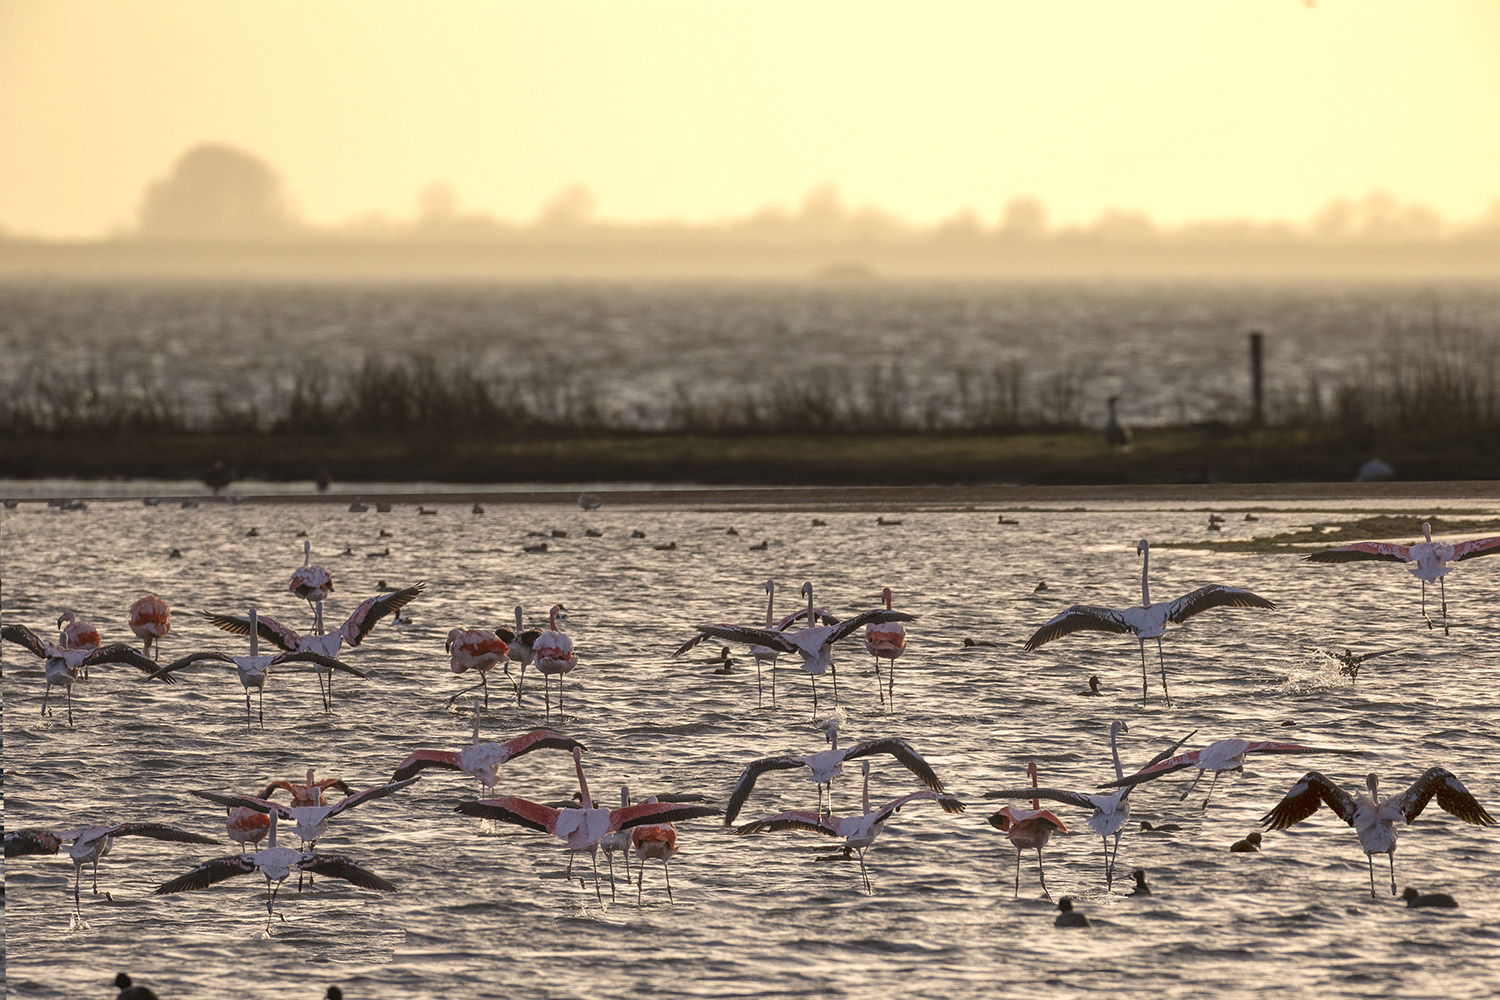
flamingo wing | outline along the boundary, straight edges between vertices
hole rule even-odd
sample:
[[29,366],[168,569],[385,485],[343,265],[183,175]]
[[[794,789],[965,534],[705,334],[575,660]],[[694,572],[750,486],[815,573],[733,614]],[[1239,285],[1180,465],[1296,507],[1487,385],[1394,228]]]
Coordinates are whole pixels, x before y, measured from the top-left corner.
[[183,843],[214,844],[218,842],[212,838],[171,825],[155,823],[124,823],[116,826],[111,835],[117,837],[131,835],[139,835],[163,841]]
[[1194,736],[1198,730],[1194,730],[1170,747],[1160,752],[1139,769],[1137,773],[1144,771],[1174,756],[1183,744]]
[[797,830],[820,833],[835,837],[843,836],[839,826],[840,820],[835,816],[825,813],[820,816],[812,811],[788,811],[745,824],[737,828],[737,833],[742,836],[765,832],[772,832],[786,830]]
[[0,627],[0,638],[23,646],[38,657],[46,658],[46,645],[36,633],[26,626],[18,624],[9,624]]
[[917,620],[917,616],[909,613],[884,609],[880,609],[865,612],[835,624],[826,641],[831,644],[839,641],[868,625],[896,622],[908,622]]
[[344,880],[358,887],[380,891],[396,891],[395,885],[372,872],[354,863],[344,856],[336,855],[313,854],[296,863],[296,867],[306,871],[332,878]]
[[1399,805],[1400,811],[1408,824],[1414,822],[1430,799],[1435,795],[1440,808],[1468,823],[1484,826],[1497,825],[1495,821],[1451,772],[1440,766],[1434,766],[1425,771],[1401,797]]
[[168,683],[175,683],[175,678],[169,673],[162,673],[156,662],[144,656],[138,651],[123,643],[115,643],[94,650],[82,659],[80,666],[87,667],[109,663],[123,663],[133,666],[147,674],[149,679],[158,679]]
[[516,797],[504,796],[491,799],[472,800],[459,803],[454,810],[462,814],[510,823],[545,833],[553,833],[561,810]]
[[34,855],[55,855],[61,846],[63,840],[51,831],[38,828],[26,828],[7,832],[4,838],[4,854],[5,858]]
[[1320,772],[1310,771],[1295,783],[1283,799],[1260,819],[1261,824],[1271,830],[1283,830],[1315,813],[1323,802],[1349,825],[1353,825],[1358,805],[1357,799],[1341,788]]
[[199,651],[179,658],[165,665],[156,667],[147,679],[156,679],[160,678],[172,680],[172,674],[177,670],[201,661],[210,659],[234,665],[235,661],[231,656],[217,651]]
[[930,790],[920,790],[895,799],[879,807],[863,817],[867,824],[885,822],[905,805],[916,800],[934,799],[947,813],[960,813],[965,811],[965,804],[956,798]]
[[1459,543],[1454,546],[1453,562],[1485,555],[1500,554],[1500,535],[1484,538],[1471,540]]
[[265,813],[275,812],[280,819],[294,819],[290,808],[264,798],[252,796],[225,794],[202,790],[191,790],[190,794],[229,807],[242,807]]
[[588,748],[576,740],[551,730],[537,729],[507,741],[502,746],[507,750],[506,761],[534,750],[543,749],[556,749],[570,752],[575,748],[586,752]]
[[419,596],[425,587],[425,582],[420,582],[413,586],[365,600],[355,610],[340,629],[345,641],[352,647],[357,647],[370,632],[380,619],[399,611]]
[[1356,561],[1375,560],[1403,562],[1412,562],[1409,546],[1386,543],[1363,542],[1333,548],[1310,554],[1306,557],[1306,561],[1324,563],[1340,563]]
[[270,660],[273,665],[291,662],[310,662],[329,670],[339,670],[363,678],[367,678],[371,675],[367,670],[351,666],[335,658],[308,650],[283,653]]
[[1324,753],[1351,756],[1362,756],[1364,751],[1355,749],[1341,748],[1326,748],[1290,743],[1271,741],[1252,741],[1245,749],[1244,753]]
[[[256,635],[284,651],[291,652],[297,649],[301,640],[299,633],[269,617],[257,616]],[[220,629],[233,634],[246,636],[250,634],[249,618],[211,613],[200,610],[199,614]]]
[[1037,788],[1030,786],[1020,786],[986,793],[984,798],[1013,799],[1049,799],[1092,810],[1099,808],[1091,797],[1083,793],[1049,788]]
[[808,766],[806,761],[801,757],[779,756],[760,759],[749,763],[733,788],[725,808],[724,817],[724,826],[731,824],[748,798],[759,775],[767,771],[791,769]]
[[1100,788],[1128,787],[1198,764],[1205,750],[1201,749],[1167,758],[1148,765],[1134,774],[1108,782],[1101,783]]
[[414,752],[399,765],[393,776],[392,781],[397,782],[413,777],[426,768],[435,767],[459,771],[464,770],[460,762],[459,752],[420,749]]
[[1255,607],[1275,610],[1276,604],[1245,589],[1212,584],[1197,589],[1171,602],[1168,607],[1168,621],[1179,623],[1199,613],[1217,607],[1234,607],[1238,608]]
[[639,826],[673,823],[696,818],[719,815],[720,811],[717,807],[668,802],[657,802],[626,806],[611,811],[611,830],[624,830]]
[[1045,623],[1025,642],[1023,649],[1031,651],[1045,644],[1077,631],[1086,630],[1095,630],[1122,633],[1133,633],[1137,630],[1126,621],[1122,613],[1118,610],[1097,606],[1073,605]]
[[848,760],[877,753],[887,753],[893,756],[904,766],[914,773],[924,785],[937,792],[943,792],[943,784],[927,762],[904,740],[897,737],[861,742],[849,750],[843,759]]
[[202,889],[237,876],[253,873],[257,868],[252,855],[234,855],[204,862],[186,873],[157,887],[152,894],[161,895]]
[[[747,645],[763,645],[784,652],[795,652],[796,648],[787,636],[774,630],[758,627],[719,624],[699,626],[699,637],[691,644],[695,645],[703,639],[710,636]],[[679,649],[679,653],[692,646],[686,646]]]
[[351,808],[364,802],[388,796],[408,786],[416,781],[418,777],[412,777],[406,779],[378,785],[352,795],[348,795],[332,807],[328,814],[330,818],[346,809]]

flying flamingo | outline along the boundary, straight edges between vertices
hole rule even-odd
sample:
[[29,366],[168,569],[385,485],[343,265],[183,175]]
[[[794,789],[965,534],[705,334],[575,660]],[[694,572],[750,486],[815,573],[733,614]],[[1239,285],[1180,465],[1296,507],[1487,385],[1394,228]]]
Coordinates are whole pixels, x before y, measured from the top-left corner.
[[51,831],[34,828],[23,829],[6,833],[4,857],[35,855],[55,855],[65,841],[72,841],[67,851],[75,866],[75,913],[80,904],[81,871],[84,864],[93,863],[93,893],[97,895],[97,872],[100,858],[111,851],[115,837],[136,835],[169,842],[206,844],[216,843],[214,839],[170,825],[155,823],[108,823],[61,831]]
[[[1015,896],[1019,895],[1019,876],[1023,849],[1036,849],[1038,854],[1039,878],[1045,895],[1050,899],[1050,892],[1046,888],[1042,860],[1042,851],[1054,831],[1066,834],[1068,830],[1061,820],[1049,811],[1041,808],[1039,797],[1032,797],[1032,810],[1023,810],[1008,806],[987,817],[990,824],[1005,833],[1017,849],[1017,860],[1015,884]],[[1028,762],[1028,770],[1033,790],[1037,791],[1037,770],[1035,762]]]
[[1230,738],[1214,742],[1199,750],[1155,762],[1132,775],[1107,783],[1104,787],[1129,787],[1189,767],[1196,767],[1199,772],[1191,786],[1179,796],[1179,801],[1184,800],[1194,790],[1206,771],[1214,771],[1214,778],[1202,807],[1206,810],[1219,775],[1225,771],[1242,771],[1247,753],[1301,754],[1306,753],[1324,753],[1357,756],[1364,754],[1362,750],[1314,747],[1291,743],[1268,741],[1251,742],[1240,738]]
[[913,792],[895,799],[876,809],[871,808],[869,794],[869,780],[870,762],[862,761],[863,778],[862,815],[841,818],[827,812],[788,811],[743,825],[736,831],[741,835],[790,829],[811,831],[845,839],[845,855],[857,851],[860,864],[862,882],[867,892],[873,894],[873,887],[865,863],[865,854],[888,820],[906,804],[919,800],[935,800],[948,813],[964,812],[965,805],[955,798],[930,789]]
[[808,603],[806,612],[810,624],[798,632],[784,632],[771,629],[720,624],[699,626],[699,636],[677,651],[682,652],[707,636],[754,645],[762,645],[787,653],[795,652],[802,657],[801,668],[812,677],[814,716],[817,711],[816,677],[833,670],[835,699],[837,695],[836,671],[832,656],[834,644],[871,624],[915,621],[917,616],[885,609],[864,612],[845,621],[828,624],[812,624],[820,617],[827,618],[814,607],[812,583],[807,582],[800,588]]
[[204,862],[185,874],[158,887],[153,894],[160,895],[203,889],[227,879],[260,871],[266,878],[268,890],[268,921],[273,913],[274,901],[281,885],[293,869],[348,881],[358,887],[380,891],[396,891],[393,884],[352,862],[346,856],[323,854],[276,846],[276,814],[272,812],[270,818],[268,846],[260,851],[229,856]]
[[719,814],[716,807],[669,802],[643,803],[612,810],[594,807],[588,791],[581,764],[581,748],[574,747],[573,755],[580,785],[580,807],[559,809],[511,796],[461,802],[456,808],[458,813],[524,826],[562,839],[573,853],[588,850],[593,854],[596,896],[602,904],[597,868],[597,846],[606,835],[645,824],[662,824]]
[[308,602],[314,613],[314,633],[323,634],[322,601],[335,589],[330,574],[322,565],[310,564],[310,540],[304,540],[304,565],[294,571],[287,590]]
[[[1106,868],[1106,891],[1112,886],[1113,872],[1117,861],[1119,842],[1130,816],[1129,793],[1134,786],[1128,786],[1107,794],[1093,794],[1048,788],[1033,787],[1028,788],[1024,786],[987,793],[987,798],[1020,799],[1030,797],[1035,800],[1046,799],[1093,810],[1086,822],[1103,839]],[[1124,779],[1124,773],[1117,745],[1118,732],[1130,732],[1127,724],[1118,720],[1111,723],[1111,750],[1117,779]],[[1194,733],[1190,733],[1171,747],[1156,756],[1147,766],[1157,763],[1171,756]],[[1110,847],[1111,835],[1114,839],[1113,852]]]
[[888,738],[861,742],[841,750],[838,746],[838,731],[842,717],[835,715],[827,724],[826,737],[831,749],[804,756],[785,755],[763,758],[749,763],[732,789],[724,814],[724,825],[731,825],[753,789],[758,776],[767,771],[808,767],[809,779],[817,782],[819,795],[818,814],[823,813],[823,792],[826,785],[831,800],[831,781],[841,772],[844,761],[881,753],[889,754],[918,777],[925,786],[941,794],[944,785],[925,760],[904,739]]
[[159,651],[159,640],[171,632],[170,609],[165,601],[153,594],[148,593],[131,604],[129,610],[129,626],[134,634],[143,641],[143,655],[151,656],[154,661]]
[[391,781],[398,782],[414,776],[424,769],[434,767],[465,772],[478,780],[484,788],[493,788],[497,781],[499,768],[511,759],[537,749],[581,750],[588,749],[577,741],[554,731],[537,729],[502,743],[479,743],[479,705],[476,697],[472,744],[459,751],[446,751],[419,749],[411,753],[396,769]]
[[558,675],[559,705],[560,719],[563,711],[562,676],[572,671],[576,667],[578,659],[571,638],[557,629],[557,616],[566,608],[556,603],[549,611],[549,628],[538,635],[533,644],[533,649],[536,667],[544,676],[544,698],[546,706],[546,718],[550,720],[550,699],[547,677]]
[[508,656],[511,661],[520,663],[520,676],[516,684],[517,704],[520,705],[524,682],[524,669],[534,661],[534,644],[543,631],[539,629],[525,629],[523,625],[523,609],[520,604],[514,608],[515,620],[514,629],[504,626],[498,627],[493,631],[509,646]]
[[450,653],[450,669],[457,675],[473,669],[482,677],[480,683],[455,694],[448,699],[450,706],[460,697],[477,687],[484,688],[484,707],[488,707],[487,675],[496,663],[504,663],[510,649],[496,633],[483,629],[468,629],[457,628],[450,630],[445,643],[445,651]]
[[1372,772],[1366,776],[1367,794],[1363,791],[1352,794],[1340,788],[1320,772],[1308,771],[1261,820],[1268,830],[1283,830],[1310,816],[1324,803],[1356,832],[1368,862],[1371,896],[1375,896],[1373,854],[1385,852],[1389,857],[1392,895],[1396,893],[1394,859],[1400,819],[1408,825],[1414,822],[1434,795],[1440,808],[1469,824],[1492,827],[1496,822],[1451,772],[1439,765],[1428,768],[1405,792],[1381,798],[1378,791],[1379,776]]
[[[866,649],[874,656],[878,690],[881,682],[879,664],[882,658],[890,661],[890,676],[889,680],[891,709],[894,710],[894,660],[904,652],[905,638],[904,627],[897,621],[867,625],[864,637]],[[887,587],[882,590],[882,597],[887,611],[892,609],[892,591]],[[882,690],[881,702],[883,707],[887,700]]]
[[[414,586],[371,597],[360,603],[339,628],[332,633],[304,635],[268,616],[257,616],[255,632],[274,646],[288,653],[311,652],[335,660],[344,646],[358,647],[381,619],[389,615],[396,615],[423,592],[426,583],[418,582]],[[217,627],[232,634],[248,636],[251,630],[250,618],[199,611],[201,615]],[[333,669],[314,661],[325,711],[330,712]],[[324,674],[328,683],[324,688]]]
[[[108,663],[124,663],[146,672],[150,678],[173,682],[173,678],[158,671],[155,663],[122,642],[100,647],[68,648],[44,641],[34,632],[22,624],[0,625],[0,640],[7,640],[22,646],[44,661],[45,690],[41,714],[48,714],[47,703],[52,685],[61,685],[65,690],[69,725],[73,724],[71,709],[71,687],[89,666]],[[183,666],[208,654],[194,654],[175,661],[168,669]]]
[[1422,614],[1430,629],[1434,627],[1425,610],[1425,588],[1428,582],[1439,582],[1444,635],[1450,634],[1446,616],[1446,597],[1443,579],[1454,567],[1450,564],[1474,557],[1500,553],[1500,535],[1450,544],[1433,542],[1430,522],[1421,525],[1424,541],[1407,546],[1387,543],[1363,542],[1337,547],[1311,554],[1306,559],[1311,562],[1334,563],[1368,560],[1381,560],[1407,563],[1410,573],[1422,581]]
[[1141,605],[1118,610],[1095,606],[1074,605],[1042,625],[1023,645],[1029,651],[1076,631],[1095,630],[1136,634],[1140,644],[1143,676],[1143,702],[1148,696],[1144,642],[1147,638],[1157,639],[1164,695],[1170,707],[1161,637],[1168,623],[1180,623],[1201,612],[1217,607],[1255,607],[1275,609],[1275,604],[1246,590],[1217,584],[1204,586],[1170,602],[1151,603],[1148,586],[1149,542],[1143,538],[1137,545],[1137,554],[1143,557],[1141,578],[1142,596]]

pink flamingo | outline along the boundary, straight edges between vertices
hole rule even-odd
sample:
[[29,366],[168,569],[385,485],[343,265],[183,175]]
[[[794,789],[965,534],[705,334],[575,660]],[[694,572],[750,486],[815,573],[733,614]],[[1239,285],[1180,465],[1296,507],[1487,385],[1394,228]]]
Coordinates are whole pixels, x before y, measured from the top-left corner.
[[271,781],[256,796],[263,799],[269,799],[277,789],[284,789],[290,794],[292,806],[319,806],[325,804],[324,792],[331,788],[340,791],[346,796],[353,794],[353,790],[341,778],[327,778],[315,781],[315,771],[310,767],[306,773],[306,783],[297,783],[285,780]]
[[[881,683],[879,663],[882,658],[890,661],[890,707],[894,710],[894,660],[904,652],[905,636],[904,626],[897,621],[870,624],[866,628],[864,638],[867,651],[874,657],[878,691]],[[892,610],[892,591],[888,586],[881,593],[887,611]],[[881,702],[884,707],[887,701],[884,690],[881,690]]]
[[158,669],[153,662],[122,642],[100,647],[69,648],[44,641],[28,627],[17,624],[0,625],[0,639],[20,645],[44,661],[44,677],[46,685],[41,714],[48,714],[47,703],[52,685],[60,685],[65,689],[69,725],[74,724],[71,712],[71,687],[91,664],[124,663],[146,672],[149,679],[159,679],[170,683],[176,681],[163,671],[183,666],[200,658],[219,655],[199,653],[177,660],[167,668]]
[[886,821],[908,803],[920,800],[934,800],[948,813],[964,812],[965,805],[957,799],[926,788],[892,800],[877,809],[871,809],[869,794],[869,762],[865,760],[862,764],[864,780],[862,797],[863,811],[861,815],[841,818],[827,812],[788,811],[743,825],[736,831],[741,835],[790,829],[810,831],[845,839],[845,856],[852,852],[858,852],[863,886],[873,895],[873,887],[865,863],[865,852],[884,827]]
[[226,825],[228,836],[241,845],[242,851],[247,847],[258,843],[268,835],[271,821],[268,814],[245,807],[229,807],[227,810]]
[[92,624],[78,617],[76,612],[69,610],[63,612],[58,619],[57,624],[61,632],[57,645],[67,649],[84,649],[97,648],[102,644],[100,634]]
[[484,706],[488,708],[487,674],[496,663],[504,662],[510,649],[499,636],[489,630],[455,628],[449,632],[444,648],[451,654],[450,667],[455,674],[461,674],[472,669],[480,674],[481,682],[452,696],[448,704],[477,687],[482,687],[484,692]]
[[[520,705],[524,682],[524,669],[534,661],[534,644],[543,631],[539,629],[525,629],[523,625],[523,607],[518,604],[514,610],[516,627],[500,626],[493,631],[509,646],[508,658],[513,662],[520,663],[520,676],[516,684],[517,704]],[[508,666],[506,670],[508,676]]]
[[537,637],[533,646],[536,668],[544,675],[544,698],[546,706],[545,718],[550,719],[550,701],[547,678],[554,675],[558,676],[560,718],[563,711],[562,676],[568,674],[576,667],[578,659],[571,638],[557,628],[557,618],[559,613],[566,610],[561,604],[555,604],[549,611],[549,628]]
[[[630,830],[630,841],[640,865],[637,877],[638,896],[637,903],[641,905],[641,894],[645,868],[644,861],[648,859],[658,859],[662,861],[666,888],[670,903],[675,902],[670,888],[669,861],[678,851],[676,828],[672,823],[638,825]],[[656,804],[659,800],[653,795],[643,800],[643,804]]]
[[1387,543],[1363,542],[1337,547],[1308,555],[1307,562],[1336,563],[1367,560],[1381,560],[1407,563],[1410,573],[1422,581],[1422,614],[1430,629],[1434,627],[1425,610],[1425,588],[1427,583],[1437,581],[1440,587],[1441,609],[1445,635],[1450,634],[1446,616],[1446,597],[1443,579],[1454,567],[1449,564],[1479,556],[1500,553],[1500,535],[1449,544],[1433,542],[1430,522],[1421,524],[1424,541],[1407,546]]
[[1242,771],[1246,755],[1252,753],[1300,754],[1313,753],[1325,753],[1356,756],[1364,754],[1362,750],[1313,747],[1291,743],[1271,741],[1249,741],[1239,738],[1230,738],[1214,742],[1199,750],[1167,758],[1151,764],[1132,775],[1107,783],[1104,787],[1131,787],[1142,782],[1190,767],[1196,767],[1199,773],[1190,787],[1179,796],[1179,801],[1184,800],[1196,787],[1205,772],[1213,771],[1215,775],[1202,808],[1207,808],[1219,774],[1225,771]]
[[1148,584],[1149,542],[1141,538],[1136,553],[1143,558],[1141,579],[1142,593],[1141,604],[1123,609],[1115,609],[1075,604],[1042,625],[1023,645],[1028,651],[1081,629],[1135,634],[1139,640],[1143,675],[1143,702],[1147,697],[1145,639],[1157,639],[1164,696],[1170,706],[1161,640],[1168,623],[1180,623],[1197,614],[1216,607],[1256,607],[1275,610],[1276,604],[1244,589],[1215,584],[1204,586],[1170,602],[1151,603]]
[[322,601],[335,589],[330,574],[322,565],[310,564],[310,540],[304,540],[304,565],[294,571],[287,590],[308,602],[314,613],[314,631],[318,634],[323,634]]
[[668,802],[641,803],[612,810],[594,807],[584,776],[581,763],[582,748],[575,747],[573,753],[580,789],[580,807],[559,809],[516,797],[509,796],[461,802],[455,809],[461,814],[520,825],[562,839],[572,853],[587,850],[593,855],[594,880],[597,898],[602,902],[597,865],[597,849],[601,840],[607,835],[645,824],[662,824],[719,814],[716,807]]
[[75,866],[75,913],[80,905],[81,871],[84,864],[93,863],[93,892],[97,896],[97,875],[99,859],[111,851],[115,838],[130,835],[143,836],[162,841],[182,843],[213,844],[214,839],[170,825],[155,823],[106,823],[69,830],[53,831],[31,828],[8,832],[5,838],[5,857],[36,855],[55,855],[65,841],[73,841],[67,851]]
[[1396,893],[1394,862],[1399,819],[1408,825],[1414,822],[1434,795],[1440,808],[1469,824],[1492,827],[1496,822],[1451,772],[1439,765],[1428,769],[1404,792],[1381,798],[1378,790],[1379,776],[1372,772],[1366,776],[1367,793],[1349,794],[1318,771],[1310,771],[1292,787],[1284,798],[1260,819],[1267,829],[1283,830],[1315,813],[1322,802],[1354,829],[1367,856],[1372,897],[1376,895],[1373,873],[1373,854],[1387,853],[1390,865],[1392,895]]
[[476,699],[472,744],[459,751],[445,751],[422,749],[412,752],[396,769],[391,781],[400,781],[416,775],[424,769],[434,767],[464,772],[477,779],[484,788],[493,788],[497,781],[500,767],[517,756],[539,749],[586,750],[582,743],[551,730],[537,729],[501,743],[479,741],[478,699]]
[[131,604],[129,608],[129,626],[134,634],[143,641],[143,655],[151,656],[154,661],[159,651],[159,640],[167,635],[171,630],[170,610],[166,602],[155,595],[148,593]]
[[[1015,886],[1015,895],[1019,895],[1019,877],[1021,862],[1021,854],[1024,849],[1035,849],[1038,854],[1039,878],[1045,895],[1051,900],[1050,892],[1046,888],[1042,860],[1042,852],[1054,831],[1066,834],[1068,830],[1062,821],[1049,811],[1041,808],[1039,798],[1032,798],[1032,810],[1018,809],[1008,806],[999,810],[988,818],[989,823],[1006,834],[1017,849],[1017,860]],[[1028,762],[1028,771],[1034,790],[1037,786],[1037,770],[1035,762]]]

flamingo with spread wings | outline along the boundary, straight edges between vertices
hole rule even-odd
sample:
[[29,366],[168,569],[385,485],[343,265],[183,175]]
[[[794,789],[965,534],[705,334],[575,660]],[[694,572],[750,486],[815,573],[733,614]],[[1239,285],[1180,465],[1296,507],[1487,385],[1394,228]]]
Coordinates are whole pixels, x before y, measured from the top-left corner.
[[486,788],[493,788],[497,781],[500,767],[516,757],[538,749],[587,750],[576,740],[548,729],[537,729],[501,743],[479,741],[479,705],[476,697],[472,744],[459,751],[446,751],[419,749],[411,753],[396,769],[392,781],[400,781],[414,776],[425,769],[433,767],[464,772],[475,778]]
[[73,841],[66,851],[75,865],[75,912],[80,906],[81,871],[84,864],[93,863],[93,893],[98,895],[97,878],[99,860],[112,849],[115,838],[125,836],[142,836],[162,841],[184,843],[213,844],[214,839],[170,825],[157,823],[105,823],[69,830],[57,831],[29,828],[8,832],[5,837],[4,857],[39,855],[55,855],[66,841]]
[[[988,822],[997,829],[1004,832],[1017,849],[1017,861],[1015,881],[1015,896],[1019,895],[1019,877],[1023,850],[1034,849],[1038,852],[1039,879],[1045,895],[1050,899],[1050,892],[1046,887],[1041,853],[1054,832],[1069,833],[1063,821],[1048,810],[1040,808],[1040,797],[1034,794],[1031,810],[1004,807],[988,817]],[[1037,792],[1037,768],[1034,761],[1028,763],[1028,773],[1031,779],[1033,792]]]
[[1353,749],[1314,747],[1294,743],[1271,741],[1249,741],[1239,738],[1230,738],[1216,741],[1199,750],[1157,761],[1134,774],[1108,783],[1104,787],[1129,787],[1189,767],[1196,767],[1199,772],[1192,785],[1179,796],[1179,801],[1185,799],[1196,787],[1205,772],[1214,771],[1214,777],[1202,808],[1207,808],[1219,775],[1226,771],[1242,771],[1246,755],[1252,753],[1303,754],[1323,753],[1353,756],[1362,755],[1364,751]]

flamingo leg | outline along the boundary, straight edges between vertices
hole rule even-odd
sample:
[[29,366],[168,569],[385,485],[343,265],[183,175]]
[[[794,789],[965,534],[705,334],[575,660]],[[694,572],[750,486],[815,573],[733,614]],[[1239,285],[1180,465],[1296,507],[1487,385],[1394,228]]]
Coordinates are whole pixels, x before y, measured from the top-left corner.
[[1108,836],[1102,837],[1106,868],[1106,888],[1108,892],[1112,884],[1113,863],[1110,856],[1109,843]]
[[[1183,801],[1193,792],[1197,785],[1201,780],[1204,770],[1200,769],[1197,776],[1187,790],[1182,793],[1179,797],[1179,801]],[[1215,774],[1217,778],[1217,772]]]
[[526,665],[523,661],[521,668],[519,679],[516,686],[517,702],[517,706],[520,707],[521,703],[522,694],[524,686],[524,677]]
[[51,682],[48,682],[44,690],[44,700],[40,715],[45,716],[48,714],[47,703],[50,693]]
[[1164,659],[1164,655],[1162,650],[1161,637],[1157,638],[1161,676],[1165,700],[1169,708],[1172,704],[1168,690]]
[[1050,892],[1046,887],[1042,856],[1042,848],[1038,847],[1039,878],[1045,895],[1049,900],[1051,899]]
[[1019,896],[1019,877],[1021,865],[1021,849],[1018,845],[1017,850],[1017,860],[1015,876],[1014,893],[1014,898]]
[[837,680],[836,666],[830,663],[829,670],[832,680],[834,699],[837,706],[839,699]]
[[864,887],[869,894],[873,896],[873,886],[869,876],[865,862],[865,853],[864,849],[860,849],[858,853],[860,864],[861,876]]
[[810,675],[813,695],[813,717],[815,721],[817,717],[817,701],[816,682],[815,675]]
[[889,696],[888,701],[891,711],[894,711],[894,659],[891,659],[888,674],[888,680]]
[[544,693],[545,715],[546,720],[550,721],[550,682],[548,677],[544,672]]
[[1390,866],[1391,888],[1392,895],[1396,895],[1396,882],[1394,874],[1394,851],[1392,851],[1387,853]]
[[1373,878],[1373,854],[1367,854],[1367,860],[1370,882],[1370,892],[1373,899],[1376,896]]
[[320,697],[325,709],[326,714],[329,710],[329,697],[325,687],[323,674],[320,670],[315,670],[315,674],[320,688]]
[[611,883],[612,903],[616,898],[615,879],[613,869],[613,851],[606,851],[609,874]]
[[600,883],[599,874],[597,866],[597,846],[591,851],[594,877],[594,885],[596,892],[596,897],[602,905],[602,893],[600,887]]
[[488,705],[487,672],[481,672],[481,686],[483,690],[483,706],[487,711]]
[[1439,578],[1441,605],[1442,620],[1444,625],[1444,634],[1449,635],[1449,627],[1446,618],[1446,605],[1445,584],[1443,578]]
[[760,659],[756,657],[757,671],[757,708],[762,707],[763,693],[762,668]]
[[1149,693],[1148,686],[1146,659],[1144,649],[1144,638],[1140,639],[1140,647],[1142,667],[1143,685],[1143,703],[1147,702]]
[[1433,623],[1427,614],[1425,608],[1425,579],[1421,583],[1422,616],[1428,625],[1429,629],[1433,629]]
[[264,687],[263,685],[258,688],[258,713],[260,725],[263,729],[264,723],[263,701],[264,693]]
[[331,667],[328,672],[327,685],[327,701],[325,705],[325,712],[331,715],[332,688],[332,684],[334,677],[334,671]]
[[483,683],[473,685],[451,696],[448,703],[448,707],[452,708],[458,699],[464,695],[483,686]]
[[81,874],[82,862],[75,862],[75,890],[74,894],[75,902],[75,912],[80,912],[80,904]]
[[670,885],[670,880],[668,862],[666,858],[663,858],[664,874],[669,900],[669,904],[675,904]]
[[1211,783],[1210,788],[1204,801],[1202,809],[1206,810],[1211,799],[1212,793],[1216,785],[1217,780],[1222,772],[1218,771],[1215,771],[1214,777]]
[[73,726],[73,717],[71,711],[71,684],[66,689],[66,696],[67,714],[69,725]]
[[643,862],[641,875],[637,878],[637,885],[638,889],[637,900],[638,908],[641,904],[642,885],[644,880],[644,859]]
[[879,656],[874,657],[875,665],[875,671],[877,678],[877,689],[880,696],[880,701],[883,709],[886,704],[885,691],[882,677],[879,665]]
[[770,672],[772,685],[773,707],[775,709],[777,703],[776,698],[776,662],[773,658],[770,668]]

